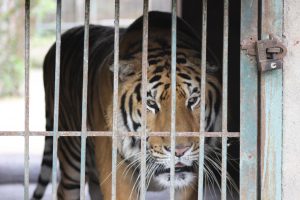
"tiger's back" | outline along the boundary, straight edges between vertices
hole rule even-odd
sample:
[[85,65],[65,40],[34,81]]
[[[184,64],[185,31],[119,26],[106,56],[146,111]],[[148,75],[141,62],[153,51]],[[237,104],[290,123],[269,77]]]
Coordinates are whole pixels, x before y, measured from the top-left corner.
[[[60,76],[59,97],[59,131],[81,131],[82,96],[83,66],[83,50],[84,27],[80,26],[71,29],[64,33],[61,38]],[[101,64],[112,51],[114,42],[114,29],[109,27],[90,25],[89,52],[88,97],[87,101],[90,102],[95,95],[91,89],[97,73],[101,66]],[[79,184],[80,180],[78,179],[80,170],[78,166],[80,166],[80,137],[60,137],[58,141],[58,154],[62,176],[74,177],[63,183],[63,187],[69,189],[72,196],[76,197],[79,193]],[[55,53],[56,45],[54,44],[48,52],[44,60],[43,70],[46,108],[46,131],[53,131],[54,113],[54,99],[55,77]],[[46,137],[42,164],[37,187],[34,192],[33,199],[41,199],[45,191],[47,185],[51,179],[52,161],[52,137]],[[86,162],[89,185],[95,196],[99,195],[99,185],[93,157],[94,153],[92,140],[88,137],[87,142]],[[90,124],[90,116],[88,113],[88,119],[87,123]],[[89,113],[94,109],[89,108]],[[88,107],[92,104],[88,103]]]

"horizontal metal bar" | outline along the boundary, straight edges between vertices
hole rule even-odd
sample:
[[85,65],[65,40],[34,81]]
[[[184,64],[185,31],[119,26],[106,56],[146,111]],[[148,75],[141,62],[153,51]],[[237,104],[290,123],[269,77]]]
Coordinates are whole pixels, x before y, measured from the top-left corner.
[[[202,135],[206,137],[232,137],[232,138],[236,137],[240,137],[240,132],[188,132],[176,132],[176,136],[179,137],[199,137],[199,135]],[[113,132],[109,131],[87,131],[86,134],[88,136],[106,136],[111,137],[113,136]],[[0,136],[23,136],[25,135],[25,131],[0,131]],[[28,136],[53,136],[53,132],[51,131],[30,131]],[[59,136],[81,136],[81,132],[79,131],[58,131],[57,134]],[[129,136],[141,136],[141,133],[137,132],[118,132],[118,137]],[[157,136],[161,137],[166,136],[170,136],[170,132],[149,132],[148,131],[147,136]]]

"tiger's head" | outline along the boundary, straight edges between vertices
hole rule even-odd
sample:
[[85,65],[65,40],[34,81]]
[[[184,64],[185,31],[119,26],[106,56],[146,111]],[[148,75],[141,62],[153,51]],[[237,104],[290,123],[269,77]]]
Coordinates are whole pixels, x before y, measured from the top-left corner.
[[[170,132],[171,128],[171,34],[171,19],[169,14],[155,13],[149,13],[148,57],[146,102],[147,106],[147,122],[146,126],[147,132]],[[178,18],[177,22],[176,79],[176,132],[199,132],[200,128],[201,76],[201,43],[198,36],[185,22]],[[118,131],[131,132],[137,132],[142,131],[142,37],[142,27],[143,21],[141,17],[130,26],[120,38],[119,86],[118,108]],[[162,189],[170,187],[170,176],[171,158],[170,137],[150,136],[146,140],[146,167],[146,178],[147,186],[157,186],[153,189]],[[197,183],[197,175],[199,151],[199,137],[177,137],[175,149],[175,189],[182,189]],[[214,55],[208,51],[206,69],[205,122],[204,127],[206,131],[220,131],[220,120],[221,92],[218,73],[219,65]],[[138,174],[141,157],[141,141],[139,137],[126,137],[118,140],[118,154],[128,163],[128,167]],[[215,148],[215,139],[207,138],[205,151]],[[108,123],[111,129],[112,119],[111,114],[108,118]],[[112,113],[112,105],[110,105],[108,113]],[[113,65],[110,65],[110,70],[113,71]]]
[[[148,132],[169,132],[171,127],[171,69],[170,40],[152,39],[149,40],[147,78],[148,78],[146,102],[147,106],[147,125],[146,127]],[[198,132],[200,128],[200,119],[201,65],[198,52],[187,48],[177,48],[176,77],[176,131],[181,132]],[[137,132],[141,131],[142,119],[142,97],[141,93],[142,79],[141,52],[130,54],[129,59],[120,61],[119,72],[119,101],[118,124],[118,131],[124,131]],[[147,166],[146,181],[162,188],[167,188],[170,184],[171,149],[170,144],[170,137],[149,136],[147,139]],[[175,187],[178,189],[195,184],[197,177],[197,169],[199,146],[199,137],[177,137],[175,151]],[[217,128],[217,119],[220,114],[219,110],[220,104],[220,86],[218,80],[214,74],[207,74],[206,79],[206,98],[205,103],[206,111],[205,130],[215,131]],[[140,153],[141,151],[140,138],[136,137],[123,137],[118,144],[118,152],[122,158],[136,166],[140,164]],[[178,40],[178,46],[182,46],[180,40]],[[213,146],[213,140],[207,144]],[[109,123],[112,124],[112,118]]]

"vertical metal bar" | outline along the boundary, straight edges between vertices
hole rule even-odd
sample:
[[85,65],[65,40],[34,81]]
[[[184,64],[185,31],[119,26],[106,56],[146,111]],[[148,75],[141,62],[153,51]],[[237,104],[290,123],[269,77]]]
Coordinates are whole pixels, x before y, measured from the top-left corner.
[[207,0],[203,0],[202,3],[202,26],[201,57],[201,95],[200,116],[200,132],[199,141],[200,145],[199,154],[199,160],[198,181],[198,200],[202,200],[203,198],[203,193],[204,187],[203,183],[204,171],[204,151],[205,139],[204,135],[205,127],[205,107],[206,85],[206,61],[207,31]]
[[170,200],[174,200],[175,196],[175,190],[174,186],[175,178],[175,155],[176,135],[176,84],[176,54],[177,56],[176,50],[177,40],[176,42],[177,32],[176,33],[177,25],[177,2],[176,0],[172,0],[172,30],[171,43],[172,41],[171,48],[171,92],[172,96],[171,103],[171,155],[170,176]]
[[[222,78],[223,82],[222,85],[222,133],[227,132],[227,116],[228,94],[228,30],[229,24],[228,20],[229,8],[229,4],[228,0],[224,0],[224,9],[223,36],[223,58],[222,71],[223,69]],[[226,200],[227,178],[227,137],[223,135],[222,140],[222,187],[221,198],[222,200]]]
[[58,198],[56,196],[57,192],[57,184],[56,180],[57,174],[57,153],[58,133],[58,129],[59,123],[58,119],[59,115],[59,94],[60,74],[60,62],[61,42],[61,0],[57,0],[56,22],[56,47],[55,68],[55,82],[54,103],[54,116],[53,137],[53,161],[52,166],[53,164],[52,173],[52,199],[55,200]]
[[[240,70],[240,110],[240,199],[242,200],[246,199],[251,200],[257,199],[257,140],[258,130],[257,103],[258,95],[257,97],[258,81],[257,66],[254,58],[250,58],[245,51],[241,51]],[[253,40],[257,39],[258,31],[257,29],[258,25],[258,0],[251,1],[241,1],[241,42],[252,39]]]
[[149,3],[148,0],[144,0],[143,13],[143,36],[142,57],[142,123],[143,121],[142,126],[141,147],[141,151],[142,155],[141,160],[140,188],[141,186],[140,193],[140,199],[142,200],[146,198],[146,187],[145,189],[146,181],[146,139],[147,135],[146,131],[147,113],[146,105],[147,89],[147,79],[148,57],[148,7]]
[[[260,79],[260,96],[261,110],[260,115],[261,119],[261,149],[261,199],[270,199],[279,200],[282,196],[281,190],[282,178],[282,132],[282,103],[283,99],[282,94],[283,79],[282,74],[282,68],[261,74]],[[266,0],[261,2],[261,35],[261,39],[269,39],[269,34],[272,33],[276,37],[282,38],[283,24],[283,0]]]
[[117,125],[118,117],[117,119],[118,113],[118,80],[119,68],[118,70],[119,64],[119,9],[120,3],[119,5],[119,0],[115,0],[115,18],[114,25],[115,29],[114,38],[114,85],[113,90],[114,88],[113,103],[113,134],[112,155],[112,191],[111,198],[112,200],[116,200],[116,174],[117,167],[116,169],[117,159],[117,142],[118,136],[117,138],[118,133],[118,129]]
[[24,171],[24,199],[28,200],[29,198],[29,69],[30,65],[29,61],[30,57],[30,0],[26,0],[25,3],[25,147],[24,152],[25,150],[24,159],[24,166],[25,164]]
[[84,44],[83,65],[83,89],[82,94],[83,92],[82,99],[82,111],[81,142],[81,152],[80,183],[80,199],[83,200],[85,199],[85,178],[86,156],[86,141],[87,135],[86,137],[87,129],[86,121],[87,115],[87,97],[88,75],[88,65],[89,43],[89,27],[90,5],[90,0],[86,0],[85,3],[85,13],[84,34]]

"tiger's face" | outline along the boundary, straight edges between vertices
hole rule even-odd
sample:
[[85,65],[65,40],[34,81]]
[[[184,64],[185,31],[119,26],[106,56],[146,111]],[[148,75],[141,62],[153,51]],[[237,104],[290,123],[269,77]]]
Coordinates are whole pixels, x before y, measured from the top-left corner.
[[[171,59],[170,55],[156,56],[164,53],[159,50],[149,51],[148,61],[149,63],[147,76],[148,78],[146,103],[147,105],[147,132],[169,132],[171,128]],[[198,132],[200,128],[201,69],[199,62],[191,61],[186,55],[185,50],[177,49],[176,90],[176,131],[181,132]],[[141,67],[135,60],[141,60],[138,53],[133,60],[120,62],[121,67],[119,99],[118,128],[119,131],[141,131],[142,119],[142,107],[141,84],[142,80]],[[146,157],[147,163],[146,176],[147,184],[154,183],[162,189],[170,186],[170,176],[171,156],[170,137],[150,136],[147,139],[147,153]],[[175,188],[180,189],[195,184],[197,177],[197,169],[199,146],[199,137],[177,137],[175,151]],[[214,129],[217,113],[219,101],[215,96],[218,96],[216,87],[219,87],[218,82],[213,76],[207,75],[206,106],[206,111],[205,130]],[[125,137],[118,143],[118,151],[122,158],[132,163],[132,167],[140,165],[140,139],[137,137]],[[216,85],[212,84],[215,81]]]

